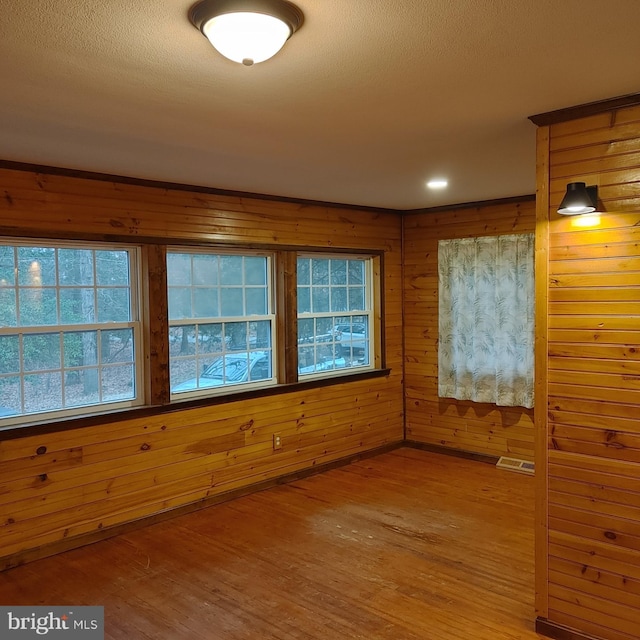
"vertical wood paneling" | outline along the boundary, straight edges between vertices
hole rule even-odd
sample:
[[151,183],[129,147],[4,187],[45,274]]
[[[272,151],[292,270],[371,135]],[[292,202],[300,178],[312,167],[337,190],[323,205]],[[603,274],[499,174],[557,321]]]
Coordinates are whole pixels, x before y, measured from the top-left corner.
[[[158,358],[166,347],[166,323],[158,321],[166,308],[163,267],[165,243],[177,243],[264,247],[285,252],[294,247],[362,250],[383,253],[384,278],[386,366],[392,370],[388,376],[304,390],[293,386],[286,394],[181,410],[148,417],[113,421],[107,414],[101,424],[12,440],[0,438],[0,556],[5,567],[20,561],[38,549],[80,536],[91,536],[107,529],[277,477],[403,440],[401,272],[401,221],[397,214],[188,192],[0,169],[0,235],[51,238],[118,239],[142,245],[151,279],[147,293],[147,323],[153,327],[149,358]],[[152,380],[150,398],[157,403],[167,402],[161,390],[168,372],[161,372],[160,379]],[[272,442],[276,431],[282,438],[282,448],[274,452]]]
[[[639,638],[640,628],[640,419],[640,244],[637,231],[640,221],[640,107],[632,107],[550,126],[549,184],[548,329],[548,453],[549,463],[548,620],[608,640]],[[598,185],[603,213],[598,217],[563,217],[555,213],[567,183],[575,180]]]
[[404,261],[405,375],[406,420],[407,439],[460,450],[497,456],[505,454],[533,460],[534,452],[533,410],[515,407],[500,407],[437,397],[438,294],[438,241],[442,239],[533,232],[535,228],[535,202],[503,204],[433,213],[404,215]]
[[170,399],[169,382],[169,365],[168,303],[166,263],[167,256],[166,247],[162,245],[148,245],[144,247],[142,259],[143,269],[142,315],[149,342],[148,350],[149,360],[147,379],[147,395],[152,405],[159,405],[168,403]]
[[547,429],[548,367],[547,357],[548,351],[548,264],[549,230],[548,218],[549,204],[549,127],[540,127],[537,131],[536,173],[537,177],[536,204],[535,295],[536,306],[535,315],[535,396],[534,418],[536,435],[535,442],[536,483],[535,506],[535,591],[536,617],[548,619],[548,470]]

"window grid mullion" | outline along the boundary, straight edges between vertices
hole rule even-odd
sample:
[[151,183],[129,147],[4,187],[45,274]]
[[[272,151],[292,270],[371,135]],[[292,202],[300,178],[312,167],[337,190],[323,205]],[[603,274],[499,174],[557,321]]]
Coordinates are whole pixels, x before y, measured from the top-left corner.
[[[116,265],[125,256],[128,284],[105,284],[105,288],[128,293],[127,320],[123,322],[100,322],[97,313],[97,299],[98,287],[96,249],[69,242],[51,243],[44,240],[43,244],[31,242],[17,242],[12,246],[13,268],[12,305],[15,310],[15,326],[0,326],[0,336],[17,337],[17,371],[0,377],[15,380],[14,386],[7,389],[8,396],[5,403],[19,412],[6,417],[6,424],[18,423],[28,416],[78,415],[95,406],[121,407],[141,404],[144,399],[140,395],[141,369],[139,359],[142,335],[140,328],[139,302],[136,297],[139,291],[139,248],[106,243],[100,246],[113,254],[107,256]],[[109,363],[104,359],[102,351],[103,340],[115,330],[130,330],[127,342],[122,344],[132,352],[123,357],[123,362]],[[82,295],[87,288],[92,291],[91,321],[74,324],[62,324],[67,314],[77,308],[82,309]],[[86,395],[78,380],[67,381],[67,372],[93,370],[98,372],[96,396]],[[82,333],[96,332],[97,362],[84,364]],[[35,280],[24,275],[25,282],[21,284],[21,250],[24,266],[31,260],[38,262],[40,267]],[[66,344],[66,338],[71,334],[77,334],[78,365],[66,366],[71,344]],[[110,368],[116,370],[121,366],[124,378],[115,372],[109,392],[103,385],[103,372]],[[33,317],[24,315],[24,307],[21,293],[32,296],[36,305]],[[82,266],[88,258],[87,250],[91,257],[92,284],[84,281]],[[56,363],[50,362],[47,353],[49,341],[58,349]],[[53,261],[54,275],[46,271],[49,260]],[[40,324],[22,326],[29,319]],[[75,250],[79,253],[63,253],[64,248]],[[30,370],[26,370],[26,357],[30,358]],[[42,292],[42,303],[38,303],[37,292]],[[40,279],[50,278],[51,283],[43,284]],[[62,278],[68,273],[70,285]],[[55,324],[43,324],[53,319]],[[75,284],[79,269],[80,280]]]

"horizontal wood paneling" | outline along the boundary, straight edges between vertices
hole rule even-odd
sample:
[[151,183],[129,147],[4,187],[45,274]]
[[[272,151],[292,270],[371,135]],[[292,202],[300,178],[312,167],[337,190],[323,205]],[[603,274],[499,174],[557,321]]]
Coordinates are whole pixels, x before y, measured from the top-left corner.
[[[640,413],[640,107],[636,106],[550,126],[550,163],[548,331],[548,445],[549,467],[548,520],[548,620],[608,640],[630,640],[640,636]],[[598,185],[603,213],[589,226],[580,227],[581,219],[558,216],[556,210],[567,183],[575,180]]]
[[[267,480],[403,440],[401,264],[401,224],[399,215],[222,195],[215,195],[4,169],[0,171],[0,236],[120,239],[148,246],[154,270],[162,253],[152,247],[175,243],[212,243],[228,246],[332,248],[384,252],[384,327],[388,376],[305,390],[212,406],[179,410],[149,417],[110,422],[108,415],[96,426],[0,441],[0,558],[13,565],[34,548],[93,533]],[[273,451],[273,433],[281,434],[282,449]]]
[[438,288],[438,241],[442,239],[533,232],[535,228],[535,203],[531,201],[430,213],[411,214],[403,216],[404,230],[404,307],[406,424],[407,438],[413,441],[497,456],[507,454],[526,459],[533,459],[534,444],[533,411],[528,409],[500,407],[437,397]]

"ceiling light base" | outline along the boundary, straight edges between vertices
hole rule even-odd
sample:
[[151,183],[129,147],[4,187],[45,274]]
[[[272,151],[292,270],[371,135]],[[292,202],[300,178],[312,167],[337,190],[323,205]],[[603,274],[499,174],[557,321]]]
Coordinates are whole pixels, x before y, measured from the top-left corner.
[[190,8],[189,18],[193,25],[205,35],[214,47],[225,57],[248,66],[268,59],[277,53],[289,37],[303,25],[304,15],[298,7],[287,0],[202,0]]

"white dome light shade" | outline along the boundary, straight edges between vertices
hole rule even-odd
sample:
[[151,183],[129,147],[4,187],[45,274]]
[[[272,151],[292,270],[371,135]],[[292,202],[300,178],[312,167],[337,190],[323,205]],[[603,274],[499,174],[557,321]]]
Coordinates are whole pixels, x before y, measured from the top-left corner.
[[203,25],[202,31],[217,51],[232,61],[249,65],[267,60],[276,54],[283,46],[292,33],[290,27],[279,19],[265,14],[248,12],[226,13],[211,19]]
[[217,51],[230,60],[248,65],[264,61],[275,55],[283,46],[287,40],[304,23],[304,15],[298,7],[287,0],[201,0],[189,10],[189,20],[205,35]]

